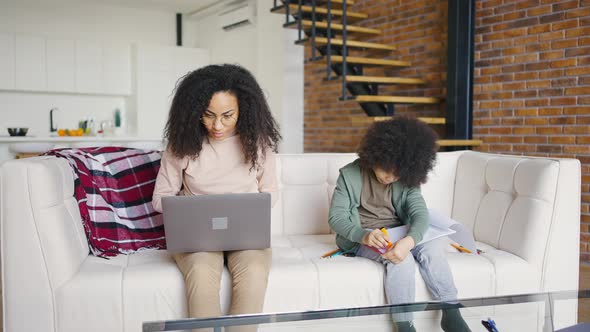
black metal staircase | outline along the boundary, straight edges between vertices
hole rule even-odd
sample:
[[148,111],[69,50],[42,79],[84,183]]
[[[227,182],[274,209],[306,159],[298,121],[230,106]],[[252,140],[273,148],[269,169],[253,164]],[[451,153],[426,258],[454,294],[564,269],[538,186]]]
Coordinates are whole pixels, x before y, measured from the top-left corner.
[[[416,96],[387,96],[379,95],[380,85],[402,84],[417,85],[426,83],[421,79],[381,76],[365,76],[363,70],[366,66],[391,67],[403,68],[412,66],[409,62],[389,59],[352,56],[350,50],[375,50],[375,52],[390,52],[395,50],[395,46],[349,39],[349,35],[364,36],[379,35],[382,31],[354,25],[355,22],[369,18],[366,14],[350,11],[348,7],[353,4],[355,0],[275,0],[271,12],[285,15],[284,27],[298,30],[297,44],[310,45],[311,57],[308,61],[326,63],[326,80],[340,80],[342,88],[340,100],[356,100],[367,116],[367,121],[352,120],[356,123],[378,121],[391,117],[395,111],[394,104],[440,104],[440,98]],[[480,145],[481,141],[471,139],[471,130],[466,131],[456,128],[465,121],[449,121],[448,117],[435,118],[418,118],[433,125],[449,124],[452,128],[450,140],[439,140],[439,146],[449,146],[466,147]],[[449,111],[456,119],[458,112]],[[456,99],[450,102],[455,105]],[[471,117],[468,126],[471,128]],[[458,93],[453,88],[452,93]]]

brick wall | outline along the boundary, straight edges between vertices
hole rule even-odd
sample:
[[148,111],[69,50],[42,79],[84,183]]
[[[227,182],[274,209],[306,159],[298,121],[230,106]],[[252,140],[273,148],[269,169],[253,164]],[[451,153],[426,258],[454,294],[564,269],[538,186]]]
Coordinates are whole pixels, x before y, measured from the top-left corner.
[[[476,61],[474,95],[474,138],[482,139],[485,143],[476,150],[499,153],[578,158],[582,164],[582,179],[581,260],[590,263],[590,0],[477,0],[476,5]],[[357,0],[352,10],[368,13],[371,18],[360,25],[384,30],[384,35],[363,40],[387,43],[398,47],[398,51],[380,54],[386,58],[406,60],[413,63],[412,68],[401,70],[370,69],[366,74],[382,76],[422,77],[428,81],[427,85],[383,89],[379,94],[427,96],[446,96],[447,1],[400,1]],[[305,67],[305,152],[347,152],[354,151],[367,125],[353,125],[351,117],[365,115],[359,105],[351,101],[337,101],[341,93],[341,84],[335,81],[325,82],[325,66],[308,62]],[[417,116],[443,116],[447,105],[443,103],[433,106],[412,106],[396,107],[396,114],[411,113]],[[444,128],[436,128],[443,137]],[[311,56],[310,49],[306,48],[307,57]]]
[[477,2],[476,37],[476,61],[474,95],[474,135],[486,143],[477,150],[501,153],[577,158],[582,162],[582,195],[581,260],[590,262],[590,63],[590,0],[556,1],[551,0],[531,1],[484,0]]

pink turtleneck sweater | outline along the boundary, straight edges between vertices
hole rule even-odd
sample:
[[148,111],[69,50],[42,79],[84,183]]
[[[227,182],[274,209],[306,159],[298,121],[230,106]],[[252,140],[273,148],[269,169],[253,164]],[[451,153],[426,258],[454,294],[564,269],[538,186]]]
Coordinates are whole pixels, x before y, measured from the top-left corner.
[[161,167],[157,176],[152,201],[155,211],[162,212],[161,200],[163,196],[186,195],[201,195],[231,193],[269,192],[272,196],[272,206],[276,202],[278,185],[276,175],[276,158],[274,153],[269,149],[266,154],[259,157],[259,167],[250,171],[251,163],[245,163],[239,136],[235,135],[220,141],[205,139],[199,157],[195,159],[188,157],[180,159],[175,157],[168,151],[164,152],[161,161]]

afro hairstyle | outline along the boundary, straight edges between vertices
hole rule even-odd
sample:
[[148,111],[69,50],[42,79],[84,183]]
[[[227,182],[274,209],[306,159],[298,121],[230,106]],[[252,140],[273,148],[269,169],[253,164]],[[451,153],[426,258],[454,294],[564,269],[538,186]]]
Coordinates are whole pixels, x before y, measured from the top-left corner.
[[270,149],[276,153],[278,149],[278,143],[281,139],[278,125],[273,117],[263,92],[253,75],[246,69],[238,65],[224,64],[220,65],[209,65],[193,71],[182,77],[176,87],[164,133],[164,137],[168,140],[168,148],[178,159],[187,156],[197,158],[202,149],[202,145],[208,131],[200,119],[207,109],[213,95],[218,92],[228,92],[236,96],[238,102],[239,114],[235,131],[239,134],[245,161],[254,168],[259,164],[258,153]]
[[437,147],[437,134],[425,123],[414,118],[406,117],[396,117],[389,120],[375,123],[369,128],[362,140],[358,150],[361,166],[367,169],[379,168],[385,171],[394,173],[398,177],[401,184],[410,187],[417,187],[426,182],[428,173],[435,165]]

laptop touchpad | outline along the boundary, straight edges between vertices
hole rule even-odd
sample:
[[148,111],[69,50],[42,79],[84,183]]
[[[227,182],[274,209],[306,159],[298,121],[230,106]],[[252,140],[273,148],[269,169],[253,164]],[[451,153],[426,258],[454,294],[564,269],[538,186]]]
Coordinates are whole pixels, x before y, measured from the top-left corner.
[[228,218],[226,217],[219,217],[215,218],[212,218],[212,229],[215,230],[221,230],[228,229]]

